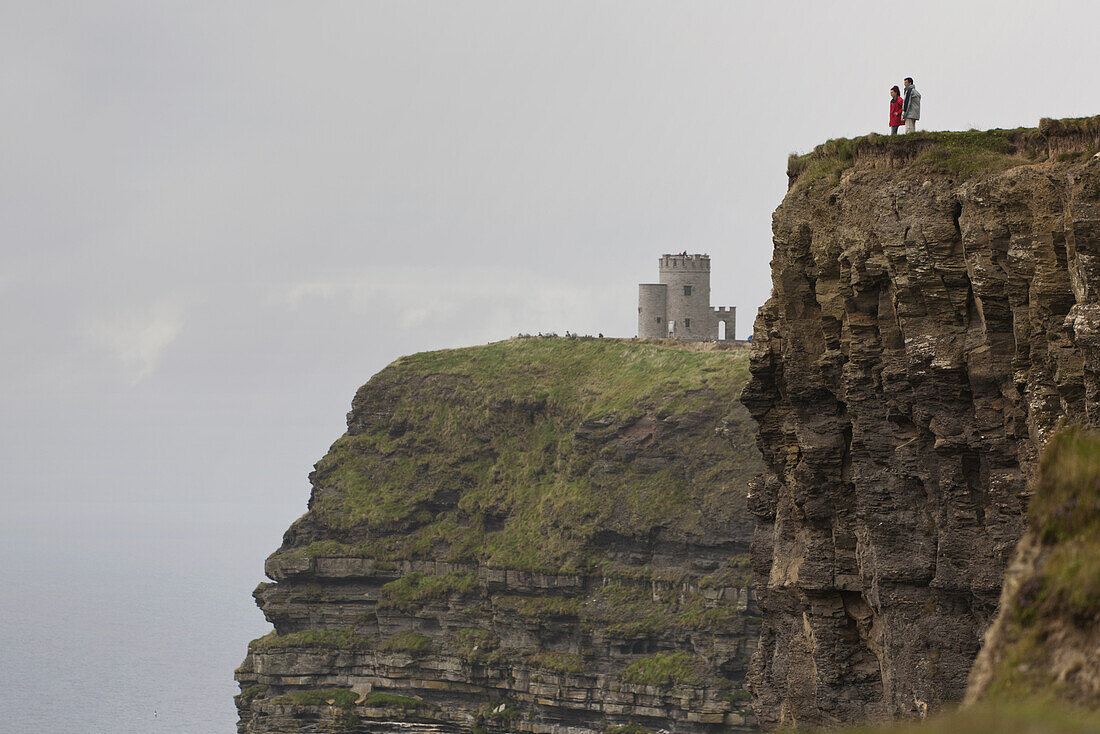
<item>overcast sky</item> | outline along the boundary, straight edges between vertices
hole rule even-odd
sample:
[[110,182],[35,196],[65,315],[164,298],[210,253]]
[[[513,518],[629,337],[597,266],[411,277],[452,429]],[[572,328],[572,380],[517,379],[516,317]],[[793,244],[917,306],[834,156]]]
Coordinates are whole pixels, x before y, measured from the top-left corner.
[[5,2],[0,17],[0,477],[3,500],[232,501],[305,507],[308,468],[340,433],[355,387],[402,353],[495,341],[524,330],[634,335],[638,283],[655,280],[658,254],[683,250],[711,254],[713,302],[738,307],[740,338],[769,291],[770,214],[785,193],[785,157],[829,138],[887,130],[888,88],[910,74],[923,94],[921,128],[946,129],[1033,126],[1039,119],[1100,113],[1096,95],[1098,4],[1090,2],[494,2]]

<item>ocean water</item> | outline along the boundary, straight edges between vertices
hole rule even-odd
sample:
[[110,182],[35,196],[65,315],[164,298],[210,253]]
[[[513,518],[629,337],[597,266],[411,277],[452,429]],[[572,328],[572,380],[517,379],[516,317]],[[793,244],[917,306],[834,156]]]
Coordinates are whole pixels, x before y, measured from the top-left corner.
[[305,506],[261,506],[226,503],[191,504],[30,502],[7,505],[0,516],[0,732],[67,734],[131,733],[233,734],[236,721],[233,672],[245,655],[247,642],[271,629],[249,594],[263,578],[263,560],[280,542],[281,534]]

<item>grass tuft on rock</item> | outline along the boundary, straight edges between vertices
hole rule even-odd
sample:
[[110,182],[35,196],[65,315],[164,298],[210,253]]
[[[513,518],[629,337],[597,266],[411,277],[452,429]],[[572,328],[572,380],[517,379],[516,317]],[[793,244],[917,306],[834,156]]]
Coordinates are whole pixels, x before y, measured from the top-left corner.
[[376,708],[398,708],[407,710],[421,708],[436,708],[438,707],[416,698],[374,691],[368,694],[363,701],[364,706]]
[[556,673],[577,675],[583,674],[586,670],[582,656],[578,654],[554,651],[547,651],[532,654],[528,660],[533,666]]
[[492,665],[499,664],[503,658],[500,648],[500,639],[490,631],[478,628],[464,628],[457,631],[455,638],[460,655],[464,661],[471,664],[486,665]]
[[269,689],[269,686],[265,684],[254,684],[243,689],[235,698],[237,706],[241,708],[246,708],[250,706],[255,699],[263,697]]
[[379,649],[385,652],[399,652],[414,655],[425,655],[432,650],[432,640],[428,637],[409,630],[395,635],[382,642]]
[[641,725],[634,723],[629,724],[612,726],[605,729],[605,734],[652,734],[651,730],[648,729]]
[[637,660],[628,666],[622,673],[622,680],[628,683],[664,687],[681,684],[692,685],[699,685],[703,683],[705,666],[701,658],[686,652],[661,652]]
[[249,650],[254,652],[269,650],[278,650],[290,648],[320,648],[354,650],[370,650],[373,646],[372,639],[357,634],[350,628],[334,630],[305,630],[278,636],[274,631],[249,643]]
[[379,605],[381,609],[393,608],[404,610],[411,610],[421,607],[425,602],[446,600],[453,595],[463,595],[471,593],[477,587],[477,578],[475,573],[454,573],[434,575],[417,572],[412,572],[396,580],[383,585],[381,589],[382,599]]

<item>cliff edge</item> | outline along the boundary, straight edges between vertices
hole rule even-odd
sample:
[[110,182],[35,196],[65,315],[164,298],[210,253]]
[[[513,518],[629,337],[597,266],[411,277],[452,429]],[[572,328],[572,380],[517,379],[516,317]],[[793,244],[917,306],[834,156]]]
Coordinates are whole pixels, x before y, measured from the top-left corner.
[[748,479],[763,470],[747,411],[735,399],[748,379],[748,352],[723,346],[605,339],[522,338],[479,347],[420,354],[400,359],[372,378],[354,397],[346,432],[315,467],[308,512],[288,530],[254,596],[275,631],[252,643],[238,674],[239,732],[366,730],[379,720],[427,723],[469,731],[585,732],[632,726],[681,732],[748,730],[754,726],[743,681],[759,630],[759,615],[747,578],[753,518],[744,505]]
[[963,697],[971,666],[998,605],[1004,571],[1021,535],[1039,449],[1060,421],[1097,422],[1100,354],[1100,118],[1042,122],[1038,129],[909,135],[833,141],[789,162],[790,191],[774,215],[773,295],[756,318],[750,380],[742,398],[760,429],[758,442],[768,471],[748,497],[758,521],[751,555],[764,624],[750,677],[761,724],[815,725],[922,715]]

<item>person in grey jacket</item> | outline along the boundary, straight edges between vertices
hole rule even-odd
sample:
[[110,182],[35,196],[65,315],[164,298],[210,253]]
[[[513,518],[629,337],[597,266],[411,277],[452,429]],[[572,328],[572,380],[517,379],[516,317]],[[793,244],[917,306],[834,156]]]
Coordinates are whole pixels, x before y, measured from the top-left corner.
[[921,95],[914,86],[912,77],[906,77],[904,80],[904,89],[903,116],[906,133],[910,133],[915,132],[916,121],[920,118],[920,109]]

